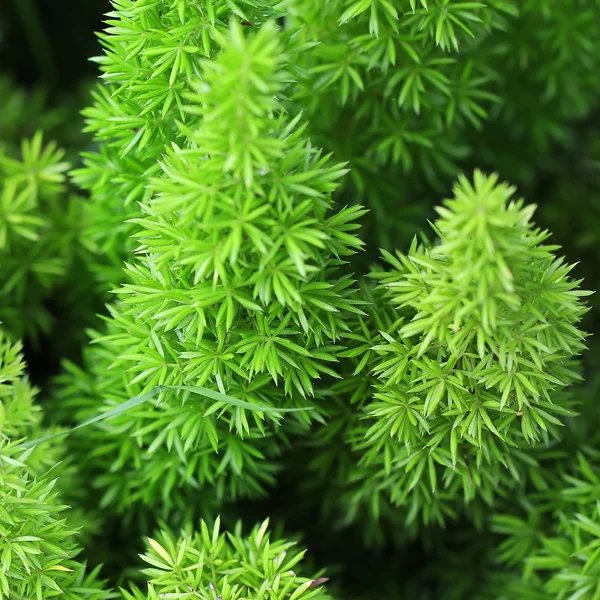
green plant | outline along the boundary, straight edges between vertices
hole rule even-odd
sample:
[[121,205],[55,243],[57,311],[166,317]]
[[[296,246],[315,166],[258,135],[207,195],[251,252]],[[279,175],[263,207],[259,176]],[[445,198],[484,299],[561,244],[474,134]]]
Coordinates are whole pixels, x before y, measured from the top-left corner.
[[19,443],[24,437],[40,435],[40,408],[34,404],[35,391],[23,374],[24,368],[20,344],[11,342],[3,332],[0,336],[0,565],[0,599],[30,598],[40,600],[59,596],[71,600],[104,600],[112,597],[98,579],[98,569],[86,570],[85,564],[76,559],[81,550],[76,540],[78,531],[72,528],[72,523],[63,516],[67,506],[62,503],[57,487],[66,492],[75,482],[72,465],[60,464],[64,447],[21,449]]
[[[186,109],[199,115],[196,130],[186,128],[187,148],[175,146],[159,164],[160,172],[151,184],[156,194],[142,206],[143,216],[136,220],[137,259],[126,267],[127,282],[117,292],[120,299],[111,309],[107,335],[88,351],[85,372],[71,365],[61,402],[74,406],[80,419],[137,394],[144,394],[155,386],[205,386],[251,404],[255,408],[231,407],[213,399],[198,399],[185,392],[163,390],[153,408],[145,405],[86,435],[81,441],[99,459],[97,468],[104,472],[95,482],[105,489],[104,503],[127,507],[140,498],[154,505],[160,496],[165,507],[174,503],[181,485],[210,486],[220,499],[263,494],[266,485],[273,484],[277,457],[292,435],[304,433],[321,412],[314,398],[314,383],[323,376],[336,377],[332,366],[341,350],[340,339],[348,330],[347,319],[361,311],[343,261],[363,244],[352,234],[363,211],[356,206],[333,212],[331,196],[345,170],[308,143],[298,118],[288,120],[276,98],[288,81],[275,28],[267,25],[246,40],[239,25],[232,25],[229,37],[212,34],[225,47],[216,60],[203,63],[202,80]],[[108,469],[105,457],[118,456]],[[296,410],[282,421],[281,411]]]
[[168,531],[163,531],[154,539],[148,539],[147,550],[142,559],[149,565],[143,572],[149,579],[147,592],[135,588],[132,593],[124,592],[125,600],[157,600],[164,597],[197,598],[217,597],[226,600],[267,597],[279,600],[290,598],[297,600],[327,600],[331,598],[321,585],[327,578],[307,578],[296,573],[305,554],[294,549],[294,543],[270,538],[267,521],[255,527],[248,536],[243,536],[240,522],[232,533],[221,533],[219,518],[210,530],[204,521],[195,532],[185,531],[178,538]]
[[138,202],[145,202],[152,196],[152,187],[146,183],[160,173],[159,159],[175,144],[185,149],[192,142],[182,125],[193,130],[198,118],[185,109],[200,75],[199,64],[201,60],[213,58],[219,47],[218,34],[234,15],[257,24],[275,16],[272,2],[245,3],[241,6],[222,0],[202,6],[194,3],[166,2],[161,3],[117,0],[109,14],[106,31],[99,36],[106,54],[95,59],[102,71],[103,83],[93,92],[94,104],[85,110],[86,128],[101,144],[100,149],[83,154],[83,167],[74,171],[74,179],[82,189],[90,191],[87,237],[96,243],[105,260],[99,263],[103,268],[98,270],[98,280],[108,289],[122,281],[122,263],[134,247],[130,219],[140,216]]
[[[282,519],[281,540],[301,533],[332,580],[336,595],[357,598],[598,599],[597,420],[594,409],[596,348],[579,359],[595,326],[580,275],[589,273],[594,286],[597,124],[600,4],[597,0],[487,0],[282,0],[113,0],[97,59],[102,77],[84,114],[93,141],[70,176],[86,198],[72,197],[63,161],[53,147],[43,153],[40,135],[25,143],[22,162],[15,160],[15,143],[4,143],[0,159],[7,212],[3,264],[19,266],[19,293],[0,298],[0,315],[12,334],[79,339],[83,324],[94,324],[81,359],[66,360],[47,397],[47,415],[65,429],[18,429],[24,443],[6,446],[21,453],[22,490],[41,498],[50,537],[69,533],[58,516],[59,502],[72,501],[71,521],[82,524],[89,562],[108,560],[108,573],[129,600],[168,598],[241,599],[328,598],[321,575],[304,579],[289,571],[302,556],[288,542],[268,540],[264,523],[245,536],[239,523]],[[57,337],[45,316],[63,299],[80,323]],[[128,566],[142,536],[150,536],[142,576]],[[24,270],[29,251],[60,268]],[[103,320],[91,321],[91,307],[98,297],[108,301]],[[51,498],[47,469],[58,476],[58,499]],[[564,260],[546,227],[567,242]],[[576,194],[581,211],[567,210],[564,198]],[[429,216],[433,239],[419,231]],[[582,252],[588,267],[568,264]],[[221,535],[218,514],[231,533]],[[82,290],[92,301],[77,306]],[[70,481],[84,488],[70,496]],[[56,560],[48,545],[43,560]],[[29,281],[40,270],[47,278]]]
[[[371,317],[353,327],[353,346],[345,355],[352,360],[344,383],[333,385],[332,416],[321,432],[323,447],[312,464],[317,476],[332,478],[332,465],[337,465],[335,499],[345,499],[344,522],[363,519],[366,507],[376,522],[382,512],[396,523],[402,514],[413,531],[420,530],[415,521],[430,523],[456,519],[464,502],[480,524],[488,511],[478,501],[491,505],[511,492],[522,479],[537,478],[539,451],[561,437],[560,425],[572,413],[573,400],[562,390],[580,377],[573,359],[584,349],[584,334],[576,327],[586,311],[579,298],[589,295],[567,276],[572,268],[553,255],[557,247],[543,244],[549,234],[536,228],[530,221],[534,207],[513,198],[514,188],[476,171],[473,183],[462,177],[454,188],[454,197],[445,202],[433,227],[440,239],[435,243],[414,241],[407,255],[383,253],[391,269],[370,274],[380,285],[371,292],[376,298]],[[330,441],[338,437],[344,450]],[[392,510],[391,506],[405,506],[405,511]]]
[[62,302],[66,304],[74,298],[76,286],[66,285],[74,270],[83,269],[79,258],[83,255],[85,246],[80,237],[80,226],[82,211],[81,199],[68,193],[66,175],[69,165],[64,159],[64,152],[51,143],[44,145],[42,133],[37,133],[33,138],[22,142],[20,156],[13,155],[9,148],[0,146],[0,242],[2,285],[0,293],[0,318],[5,326],[17,339],[26,337],[36,341],[40,334],[50,334],[54,320],[48,305],[49,300],[60,288]]

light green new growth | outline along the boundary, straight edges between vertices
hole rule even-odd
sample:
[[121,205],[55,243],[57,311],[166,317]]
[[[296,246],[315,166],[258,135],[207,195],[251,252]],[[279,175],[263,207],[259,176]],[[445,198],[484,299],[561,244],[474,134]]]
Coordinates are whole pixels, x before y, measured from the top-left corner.
[[[363,210],[356,206],[334,211],[331,195],[346,170],[310,144],[298,117],[289,120],[278,99],[289,78],[276,29],[270,23],[246,38],[234,21],[227,36],[211,33],[224,48],[215,61],[202,62],[195,92],[186,96],[185,111],[197,115],[196,127],[185,129],[185,145],[173,145],[159,163],[160,173],[150,182],[154,193],[142,206],[144,216],[135,220],[138,249],[126,268],[127,282],[117,291],[120,301],[112,306],[107,335],[87,351],[86,375],[71,365],[62,400],[77,410],[78,421],[158,386],[205,386],[266,410],[253,410],[165,389],[156,404],[136,409],[85,436],[80,442],[91,446],[86,459],[97,460],[104,471],[95,482],[105,490],[104,503],[116,502],[122,509],[140,500],[152,504],[160,493],[165,507],[176,503],[180,486],[209,487],[220,498],[262,494],[278,467],[276,460],[291,434],[306,432],[312,418],[319,418],[320,408],[312,399],[315,382],[326,376],[337,377],[333,366],[342,350],[340,339],[349,329],[347,319],[361,312],[344,260],[363,245],[354,233]],[[312,407],[316,410],[292,413],[281,423],[283,410]],[[115,457],[108,471],[104,456]]]
[[134,589],[131,593],[123,590],[123,597],[127,600],[158,600],[162,598],[217,598],[227,600],[268,598],[274,600],[331,600],[318,577],[311,579],[298,573],[305,553],[296,549],[295,544],[282,540],[272,539],[268,531],[268,521],[256,526],[249,535],[243,536],[240,523],[232,533],[221,533],[219,518],[211,529],[203,520],[198,531],[184,531],[178,538],[168,531],[163,531],[154,539],[148,539],[147,549],[142,558],[149,566],[142,571],[149,581],[147,590]]
[[97,278],[103,288],[109,289],[122,281],[122,264],[133,248],[130,237],[135,231],[128,220],[140,216],[138,202],[148,200],[153,192],[149,179],[160,174],[159,162],[174,142],[184,148],[191,142],[182,124],[192,129],[198,121],[186,108],[189,103],[188,96],[201,76],[200,61],[213,58],[218,51],[217,32],[226,28],[230,19],[234,16],[260,26],[266,20],[277,16],[272,7],[274,3],[262,0],[238,5],[228,0],[213,0],[209,3],[142,0],[114,0],[105,31],[98,36],[106,52],[93,60],[100,66],[102,81],[93,94],[94,104],[84,111],[87,132],[93,133],[100,146],[96,151],[83,153],[84,167],[74,170],[74,178],[78,185],[91,194],[86,216],[86,235],[96,246],[99,254],[96,267]]
[[[356,510],[367,510],[377,518],[385,504],[407,507],[406,520],[414,526],[416,520],[443,522],[458,516],[461,495],[480,516],[479,499],[491,504],[525,479],[538,476],[535,448],[559,439],[561,422],[572,413],[572,403],[562,389],[579,378],[573,358],[583,351],[585,334],[577,327],[586,310],[580,299],[589,293],[579,289],[580,282],[568,278],[572,268],[554,255],[558,247],[544,244],[549,235],[532,225],[533,208],[514,198],[515,189],[477,171],[472,183],[462,176],[454,187],[454,197],[438,208],[439,218],[432,227],[440,238],[434,243],[414,241],[407,255],[383,253],[391,269],[372,272],[372,278],[380,282],[371,319],[353,327],[352,348],[346,354],[355,364],[346,392],[341,385],[331,390],[361,407],[363,418],[347,417],[340,431],[340,406],[332,409],[331,432],[343,431],[344,442],[353,450],[354,462],[342,462],[337,476],[348,506],[346,520],[357,519]],[[372,400],[364,386],[373,385]],[[327,424],[321,433],[330,438]]]

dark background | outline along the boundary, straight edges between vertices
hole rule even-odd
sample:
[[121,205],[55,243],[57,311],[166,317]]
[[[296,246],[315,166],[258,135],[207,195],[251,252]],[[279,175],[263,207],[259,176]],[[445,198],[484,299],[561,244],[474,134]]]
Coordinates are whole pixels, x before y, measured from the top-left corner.
[[0,5],[0,70],[13,76],[19,84],[29,87],[42,84],[49,89],[49,101],[56,103],[63,94],[75,91],[82,80],[95,77],[97,71],[95,64],[89,61],[90,56],[98,55],[101,47],[94,33],[102,28],[103,15],[110,10],[109,0],[84,0],[76,3],[71,0],[1,0]]

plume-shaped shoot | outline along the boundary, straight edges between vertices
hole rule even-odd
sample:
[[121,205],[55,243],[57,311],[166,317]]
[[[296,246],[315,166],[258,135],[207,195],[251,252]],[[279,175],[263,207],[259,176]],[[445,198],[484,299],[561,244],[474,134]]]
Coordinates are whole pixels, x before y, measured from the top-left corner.
[[[361,207],[333,210],[331,195],[346,170],[308,142],[299,118],[288,119],[279,101],[289,78],[277,29],[269,24],[245,37],[241,26],[233,23],[228,36],[214,35],[223,48],[215,61],[202,62],[202,76],[193,95],[187,95],[186,110],[198,116],[197,128],[184,130],[188,141],[183,147],[174,145],[159,164],[160,174],[151,182],[155,193],[143,206],[143,217],[136,219],[138,250],[126,269],[128,282],[117,292],[121,302],[113,307],[106,338],[89,350],[86,376],[74,368],[65,388],[68,401],[82,407],[81,418],[157,386],[203,386],[246,403],[235,407],[222,400],[164,389],[157,404],[125,414],[81,441],[92,444],[104,474],[96,481],[106,492],[105,501],[129,505],[142,498],[155,503],[159,493],[168,504],[178,495],[169,492],[180,485],[211,486],[220,498],[260,494],[278,466],[274,459],[287,443],[288,434],[305,432],[313,416],[318,418],[319,406],[312,398],[315,382],[323,376],[337,377],[333,366],[341,350],[340,337],[350,329],[346,319],[360,311],[344,260],[362,246],[355,234]],[[283,411],[296,410],[281,423]]]

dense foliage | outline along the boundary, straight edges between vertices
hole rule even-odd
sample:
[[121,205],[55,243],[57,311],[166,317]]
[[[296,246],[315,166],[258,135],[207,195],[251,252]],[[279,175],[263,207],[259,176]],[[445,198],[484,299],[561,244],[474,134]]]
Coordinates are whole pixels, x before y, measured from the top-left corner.
[[77,557],[81,550],[76,540],[78,529],[73,527],[77,520],[76,514],[64,517],[66,507],[61,496],[73,496],[74,488],[82,484],[69,461],[64,462],[64,448],[58,445],[25,449],[20,444],[25,438],[39,436],[42,431],[40,409],[35,402],[36,391],[25,376],[20,344],[11,342],[3,332],[0,339],[0,425],[2,436],[0,444],[0,560],[2,567],[0,574],[0,598],[10,600],[17,598],[34,598],[38,600],[59,596],[71,600],[100,600],[111,597],[97,578],[98,568],[90,571]]
[[[30,0],[12,5],[51,93],[24,89],[7,73],[0,82],[0,600],[201,598],[205,600],[357,598],[591,600],[600,598],[600,450],[596,366],[597,311],[587,298],[598,284],[600,172],[599,0],[109,0],[95,65],[101,77],[58,102],[43,22]],[[24,346],[31,368],[41,392],[25,376]],[[4,16],[0,10],[0,58]]]

